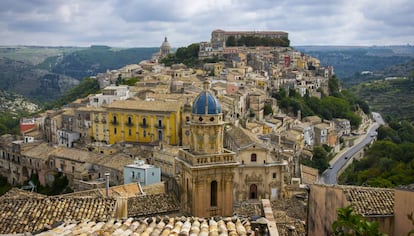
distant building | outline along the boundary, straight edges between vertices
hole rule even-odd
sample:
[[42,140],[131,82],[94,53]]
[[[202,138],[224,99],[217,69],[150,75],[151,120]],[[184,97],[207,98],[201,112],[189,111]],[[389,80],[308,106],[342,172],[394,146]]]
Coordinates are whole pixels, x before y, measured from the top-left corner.
[[124,168],[124,184],[127,184],[135,182],[139,182],[141,186],[157,183],[161,182],[161,173],[160,168],[153,166],[154,165],[145,164],[143,160],[137,160],[132,164],[126,165]]
[[57,131],[58,145],[63,145],[67,147],[73,147],[73,143],[78,140],[79,140],[80,136],[80,133],[76,132],[69,131],[65,130],[59,130]]
[[232,36],[236,39],[238,39],[244,36],[249,36],[275,39],[288,38],[288,34],[287,32],[277,31],[226,31],[219,29],[212,31],[211,38],[211,45],[214,50],[218,50],[223,49],[226,47],[226,42],[228,38],[228,37]]
[[159,51],[161,58],[162,58],[166,56],[170,53],[171,53],[171,48],[170,44],[167,39],[167,37],[165,37],[164,41],[161,46],[159,50]]
[[165,38],[157,53],[153,54],[152,59],[152,60],[157,62],[158,61],[165,57],[169,54],[171,53],[171,46],[167,39],[167,37],[165,37]]
[[20,120],[19,128],[20,130],[20,134],[24,134],[23,135],[27,132],[29,132],[35,129],[36,129],[36,125],[35,118],[23,118],[21,119]]
[[100,107],[103,105],[111,104],[113,101],[120,100],[125,100],[129,98],[130,96],[129,86],[125,85],[121,85],[117,86],[112,85],[104,88],[101,94],[96,94],[92,96],[89,97],[89,105],[95,107]]
[[[106,107],[107,116],[104,130],[107,141],[110,144],[127,142],[128,143],[142,143],[163,142],[172,145],[178,145],[180,140],[181,132],[181,111],[182,103],[179,101],[161,101],[133,99],[127,99],[129,100],[116,101]],[[92,128],[93,131],[95,127],[93,123]],[[100,117],[97,117],[98,123]]]

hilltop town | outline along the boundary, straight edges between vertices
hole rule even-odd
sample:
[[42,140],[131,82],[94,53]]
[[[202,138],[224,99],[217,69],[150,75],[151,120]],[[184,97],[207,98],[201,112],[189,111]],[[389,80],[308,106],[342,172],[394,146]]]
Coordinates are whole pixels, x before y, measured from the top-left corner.
[[[161,60],[172,53],[172,48],[166,37],[159,50],[151,59],[94,76],[102,91],[74,101],[59,109],[50,110],[36,116],[22,118],[20,124],[21,136],[6,135],[0,136],[0,171],[10,184],[34,191],[37,186],[28,183],[34,176],[42,186],[51,185],[61,176],[67,177],[69,193],[54,197],[40,196],[15,189],[15,198],[10,194],[2,197],[0,203],[9,206],[5,211],[17,210],[22,216],[15,222],[4,215],[0,221],[0,233],[16,233],[49,231],[57,233],[77,229],[80,233],[88,220],[90,228],[119,230],[128,228],[132,234],[143,224],[142,232],[149,228],[163,232],[169,224],[169,232],[179,227],[177,234],[186,228],[201,232],[205,223],[211,234],[212,225],[240,234],[304,235],[307,226],[309,235],[325,235],[329,227],[322,224],[336,219],[336,208],[350,205],[357,206],[358,213],[368,217],[391,217],[388,222],[396,222],[406,213],[395,199],[411,197],[406,191],[350,186],[328,186],[321,183],[318,170],[302,164],[302,160],[312,160],[314,146],[329,146],[334,154],[353,143],[352,133],[363,133],[370,124],[369,115],[357,110],[363,124],[351,130],[351,121],[340,117],[327,120],[317,116],[302,117],[300,110],[292,113],[282,111],[272,93],[281,89],[294,90],[300,95],[320,98],[329,92],[328,84],[334,75],[334,67],[321,65],[319,60],[289,47],[288,33],[277,31],[255,32],[214,30],[210,42],[200,42],[198,59],[219,58],[217,62],[204,63],[202,68],[190,68],[183,64],[164,65]],[[258,45],[240,46],[241,41],[246,45],[247,39],[265,39]],[[303,216],[291,217],[287,212],[295,207]],[[383,230],[397,234],[393,226],[383,226]],[[120,81],[135,79],[134,85],[124,85]],[[37,203],[25,206],[24,199]],[[304,222],[310,219],[315,223],[309,226]],[[396,206],[402,213],[394,216]],[[56,228],[51,225],[68,221]],[[368,209],[371,204],[377,204],[374,210]],[[13,200],[19,209],[11,207]],[[45,210],[43,206],[48,204],[51,209]]]

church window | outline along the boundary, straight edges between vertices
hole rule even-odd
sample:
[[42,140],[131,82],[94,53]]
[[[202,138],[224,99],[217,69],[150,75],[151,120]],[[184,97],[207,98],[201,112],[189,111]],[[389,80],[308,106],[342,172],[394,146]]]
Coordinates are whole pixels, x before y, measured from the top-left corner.
[[211,184],[210,201],[210,206],[212,207],[216,207],[217,205],[217,181],[212,181]]
[[257,161],[257,157],[256,153],[252,153],[251,156],[251,162],[256,162]]

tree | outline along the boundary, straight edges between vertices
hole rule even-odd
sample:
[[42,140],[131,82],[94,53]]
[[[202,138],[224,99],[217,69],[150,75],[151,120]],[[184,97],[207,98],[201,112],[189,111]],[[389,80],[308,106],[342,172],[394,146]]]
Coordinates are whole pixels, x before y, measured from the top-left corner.
[[333,76],[330,80],[329,78],[328,85],[329,91],[329,95],[336,97],[341,97],[339,81],[336,77],[337,76]]
[[269,104],[265,104],[264,107],[264,115],[266,116],[273,113],[272,106]]
[[312,154],[313,152],[312,160],[306,160],[308,159],[302,160],[302,163],[311,167],[316,168],[320,171],[318,172],[321,173],[329,167],[329,156],[327,151],[321,146],[315,146],[313,149]]
[[344,208],[338,208],[337,211],[338,218],[332,225],[333,235],[342,236],[367,236],[365,235],[374,236],[382,236],[386,235],[379,231],[379,226],[378,222],[372,222],[365,219],[360,215],[356,214],[353,210],[352,206],[348,206]]
[[229,47],[236,46],[236,40],[234,36],[229,36],[226,41],[226,46]]

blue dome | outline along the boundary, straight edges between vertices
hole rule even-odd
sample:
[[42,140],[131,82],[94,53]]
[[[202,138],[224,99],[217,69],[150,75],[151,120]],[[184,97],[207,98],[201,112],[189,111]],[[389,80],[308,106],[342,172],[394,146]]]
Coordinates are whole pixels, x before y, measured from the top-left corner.
[[207,91],[203,91],[198,95],[194,101],[192,109],[192,113],[195,114],[219,114],[222,112],[220,103],[217,98]]

